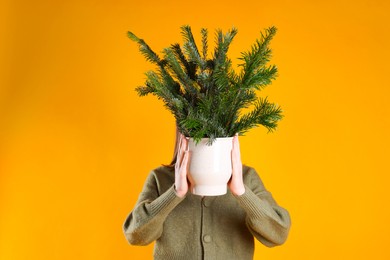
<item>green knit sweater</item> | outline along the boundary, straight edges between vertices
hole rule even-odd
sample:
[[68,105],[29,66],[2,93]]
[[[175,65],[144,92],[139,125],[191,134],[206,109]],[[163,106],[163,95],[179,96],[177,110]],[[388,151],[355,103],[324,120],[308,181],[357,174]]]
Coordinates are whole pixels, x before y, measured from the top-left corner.
[[194,195],[189,192],[182,198],[177,196],[174,189],[174,169],[162,166],[151,171],[146,181],[133,211],[128,215],[123,224],[123,231],[129,243],[133,245],[147,245],[156,240],[154,250],[154,259],[172,260],[176,259],[180,260],[205,259],[216,260],[221,259],[225,260],[236,259],[242,260],[253,259],[254,249],[254,237],[267,247],[271,247],[283,244],[287,239],[291,224],[290,216],[287,210],[278,205],[270,192],[266,190],[259,176],[253,168],[243,165],[243,174],[245,189],[245,193],[239,196],[235,196],[228,190],[227,194],[220,196],[209,196],[205,197]]

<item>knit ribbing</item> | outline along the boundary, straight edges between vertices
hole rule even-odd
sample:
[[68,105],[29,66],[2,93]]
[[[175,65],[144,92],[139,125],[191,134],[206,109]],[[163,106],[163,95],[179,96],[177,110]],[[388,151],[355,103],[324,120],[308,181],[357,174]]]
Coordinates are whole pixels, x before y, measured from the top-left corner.
[[175,190],[174,185],[172,185],[169,189],[155,200],[149,205],[152,215],[160,214],[164,215],[168,213],[178,204],[185,198],[177,196]]
[[[246,211],[248,215],[250,215],[255,218],[259,218],[270,217],[274,219],[279,219],[279,216],[275,211],[270,204],[263,200],[258,197],[249,187],[245,185],[245,189],[246,191],[241,195],[235,195],[235,196],[240,204]],[[266,192],[268,191],[263,191]]]

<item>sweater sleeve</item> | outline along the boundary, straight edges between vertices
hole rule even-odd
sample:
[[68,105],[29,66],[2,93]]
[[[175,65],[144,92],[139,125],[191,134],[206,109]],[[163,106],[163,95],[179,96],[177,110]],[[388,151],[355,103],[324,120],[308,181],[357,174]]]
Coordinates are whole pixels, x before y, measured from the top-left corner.
[[272,195],[265,187],[259,176],[253,168],[251,168],[247,174],[250,174],[248,182],[245,185],[245,193],[239,196],[235,196],[241,206],[247,212],[246,222],[249,229],[254,236],[263,244],[268,247],[271,247],[283,244],[287,239],[291,224],[289,212],[285,209],[277,204]]
[[123,231],[128,242],[133,245],[147,245],[160,237],[163,230],[163,224],[168,214],[185,198],[177,197],[174,187],[174,184],[168,189],[160,195],[158,193],[158,187],[155,175],[153,172],[148,177],[141,193],[132,212],[127,216],[123,225]]

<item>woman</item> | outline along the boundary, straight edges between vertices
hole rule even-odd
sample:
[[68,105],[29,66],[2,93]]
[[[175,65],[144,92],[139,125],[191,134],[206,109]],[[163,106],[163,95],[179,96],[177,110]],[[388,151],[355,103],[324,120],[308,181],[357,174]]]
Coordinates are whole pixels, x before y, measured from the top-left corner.
[[253,259],[254,249],[254,237],[267,247],[271,247],[283,244],[286,240],[291,226],[290,216],[287,210],[277,204],[270,192],[266,190],[260,178],[254,169],[241,163],[238,135],[234,136],[232,150],[232,176],[228,184],[229,188],[227,194],[220,196],[209,196],[205,197],[194,195],[189,192],[190,184],[187,177],[190,156],[187,139],[176,129],[176,137],[175,152],[171,164],[158,167],[150,172],[134,209],[127,217],[123,225],[123,231],[129,243],[133,245],[147,245],[156,240],[154,251],[154,259],[225,259]]

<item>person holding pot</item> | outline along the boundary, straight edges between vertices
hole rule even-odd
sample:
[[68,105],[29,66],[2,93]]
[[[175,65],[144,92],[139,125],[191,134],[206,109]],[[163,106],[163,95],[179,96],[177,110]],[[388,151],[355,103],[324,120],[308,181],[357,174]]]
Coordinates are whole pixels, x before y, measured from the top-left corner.
[[188,149],[188,140],[176,128],[176,141],[174,155],[172,161],[169,165],[163,165],[150,172],[134,208],[126,218],[123,224],[123,232],[130,245],[147,245],[156,240],[153,254],[155,259],[227,259],[253,259],[254,251],[254,237],[268,248],[284,244],[287,239],[291,225],[290,213],[284,208],[277,204],[272,195],[266,188],[254,168],[242,164],[240,154],[238,135],[234,135],[231,154],[232,168],[232,175],[228,183],[228,191],[225,195],[217,196],[199,196],[191,193],[191,184],[188,178],[188,171],[192,153]]

